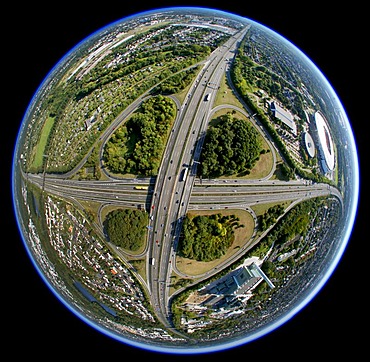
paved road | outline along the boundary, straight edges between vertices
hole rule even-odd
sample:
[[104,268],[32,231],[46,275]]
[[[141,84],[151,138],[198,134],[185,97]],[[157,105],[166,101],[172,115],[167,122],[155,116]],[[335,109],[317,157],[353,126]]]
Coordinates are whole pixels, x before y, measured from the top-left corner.
[[[276,201],[296,200],[321,196],[333,195],[341,199],[339,191],[334,187],[324,183],[315,183],[311,184],[304,180],[284,181],[227,179],[229,180],[203,180],[201,184],[198,178],[193,184],[191,193],[186,207],[177,187],[173,195],[165,190],[162,194],[172,199],[172,206],[182,211],[179,215],[185,215],[187,209],[200,209],[223,208],[227,206],[236,206],[247,203],[250,205]],[[156,191],[157,195],[154,196],[154,183],[150,183],[150,179],[130,179],[111,181],[87,181],[67,180],[46,176],[44,184],[44,190],[61,197],[66,197],[72,200],[82,200],[93,201],[104,204],[119,204],[129,207],[142,207],[148,209],[156,205],[160,192]],[[43,183],[43,176],[39,174],[28,174],[28,180],[41,187]],[[149,190],[134,190],[135,185],[148,186]],[[151,214],[154,220],[154,208]]]

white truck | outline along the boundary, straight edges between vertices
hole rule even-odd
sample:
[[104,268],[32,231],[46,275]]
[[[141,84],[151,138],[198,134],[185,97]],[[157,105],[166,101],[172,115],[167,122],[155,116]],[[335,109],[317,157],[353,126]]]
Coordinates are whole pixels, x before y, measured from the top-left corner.
[[182,172],[181,181],[185,181],[188,173],[188,169],[189,168],[185,167]]

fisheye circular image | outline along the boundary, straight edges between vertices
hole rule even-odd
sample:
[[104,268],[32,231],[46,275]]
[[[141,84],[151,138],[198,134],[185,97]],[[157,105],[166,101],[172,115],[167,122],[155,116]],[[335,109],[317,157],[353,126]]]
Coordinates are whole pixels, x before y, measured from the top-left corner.
[[14,150],[12,174],[13,206],[19,230],[30,261],[50,291],[71,313],[94,329],[119,342],[153,352],[192,354],[220,351],[249,343],[277,329],[301,311],[325,285],[345,252],[355,220],[359,193],[359,173],[357,153],[351,125],[341,102],[330,83],[317,67],[301,50],[275,31],[249,18],[212,8],[174,7],[141,12],[107,25],[76,45],[50,71],[32,98],[22,120]]

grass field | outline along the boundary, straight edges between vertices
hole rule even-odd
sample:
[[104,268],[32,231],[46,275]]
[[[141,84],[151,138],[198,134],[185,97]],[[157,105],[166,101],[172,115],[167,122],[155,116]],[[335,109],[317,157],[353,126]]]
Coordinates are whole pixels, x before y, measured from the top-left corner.
[[214,107],[225,104],[229,104],[240,108],[243,109],[243,106],[238,99],[237,99],[232,90],[227,83],[225,74],[224,76],[223,74],[222,79],[220,84],[220,88],[217,93],[215,101],[213,105],[213,107]]
[[54,117],[48,117],[42,128],[40,138],[38,143],[36,147],[35,155],[31,168],[32,169],[40,170],[42,167],[43,163],[43,159],[47,142],[49,135],[54,123],[55,119]]

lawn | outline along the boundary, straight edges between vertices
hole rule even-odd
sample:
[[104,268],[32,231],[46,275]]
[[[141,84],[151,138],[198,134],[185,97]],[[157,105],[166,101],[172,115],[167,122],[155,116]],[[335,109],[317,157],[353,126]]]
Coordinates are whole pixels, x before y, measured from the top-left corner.
[[38,140],[38,144],[36,147],[35,156],[33,162],[31,166],[31,169],[40,170],[42,170],[41,169],[43,165],[43,160],[47,143],[51,129],[52,129],[55,119],[54,117],[48,117],[42,128],[39,141]]

